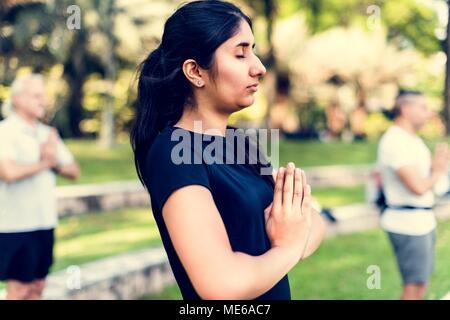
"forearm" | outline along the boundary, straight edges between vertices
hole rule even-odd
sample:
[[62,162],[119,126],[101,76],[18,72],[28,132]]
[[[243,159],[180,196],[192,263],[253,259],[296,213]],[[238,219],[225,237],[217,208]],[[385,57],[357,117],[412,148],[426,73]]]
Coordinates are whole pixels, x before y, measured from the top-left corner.
[[409,189],[418,195],[422,195],[429,191],[433,189],[434,186],[442,175],[442,173],[434,172],[432,172],[430,176],[425,178],[420,181],[416,181],[416,182],[415,188],[411,189],[413,190]]
[[48,169],[48,165],[42,162],[34,164],[24,165],[17,164],[12,161],[3,161],[0,165],[0,178],[8,182],[13,182],[21,180],[27,178],[36,174],[44,170]]
[[444,173],[444,172],[432,170],[430,175],[427,177],[421,177],[417,172],[416,168],[412,167],[405,167],[398,170],[397,174],[407,189],[416,195],[420,196],[424,194],[432,189],[439,179]]
[[309,238],[303,258],[304,259],[310,256],[317,250],[321,243],[325,235],[325,223],[323,219],[317,211],[313,209],[312,216],[312,222],[310,234]]
[[216,290],[220,294],[219,299],[253,299],[261,295],[269,290],[287,274],[297,263],[300,257],[300,253],[290,248],[275,247],[263,254],[258,256],[254,256],[240,252],[234,252],[230,264],[223,269],[227,276],[221,278],[228,283],[223,286],[228,290]]
[[57,173],[65,177],[66,178],[73,180],[75,180],[79,179],[80,175],[80,170],[78,165],[76,164],[78,163],[72,163],[72,164],[64,166],[61,166],[56,169]]
[[[230,278],[235,287],[232,291],[231,299],[251,299],[256,298],[270,289],[297,264],[302,253],[301,250],[275,247],[271,249],[263,255],[257,256],[252,256],[239,252],[234,252],[234,266],[227,268],[231,273]],[[312,224],[310,234],[303,258],[304,259],[312,255],[320,245],[325,233],[325,225],[323,220],[318,213],[314,210],[312,216]]]

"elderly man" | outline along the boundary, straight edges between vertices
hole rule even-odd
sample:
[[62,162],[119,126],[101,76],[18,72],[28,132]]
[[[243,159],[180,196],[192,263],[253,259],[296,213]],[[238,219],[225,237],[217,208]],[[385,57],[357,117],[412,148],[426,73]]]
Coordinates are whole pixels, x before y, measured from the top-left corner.
[[7,299],[40,299],[45,285],[45,279],[53,262],[54,230],[57,224],[57,217],[55,191],[55,173],[71,179],[77,179],[79,175],[79,168],[69,150],[65,147],[56,130],[40,122],[45,113],[46,101],[44,82],[41,76],[36,74],[29,74],[15,79],[11,89],[12,114],[0,123],[0,281],[7,281]]
[[434,257],[436,233],[436,222],[433,210],[435,201],[433,192],[439,184],[445,183],[448,178],[448,166],[450,155],[448,146],[444,144],[438,145],[433,156],[421,138],[417,135],[417,131],[425,124],[430,117],[425,98],[422,93],[415,91],[401,91],[397,98],[394,109],[395,123],[383,136],[380,142],[378,150],[378,163],[387,207],[381,217],[381,226],[387,232],[395,254],[403,282],[403,288],[402,299],[423,299],[426,291],[426,287],[434,268]]

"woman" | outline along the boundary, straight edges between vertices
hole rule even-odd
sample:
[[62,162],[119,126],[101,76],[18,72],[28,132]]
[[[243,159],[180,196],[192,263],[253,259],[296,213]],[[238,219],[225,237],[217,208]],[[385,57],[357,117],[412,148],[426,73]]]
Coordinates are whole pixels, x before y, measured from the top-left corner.
[[[153,213],[176,280],[185,299],[291,299],[287,273],[299,260],[312,254],[319,245],[324,233],[323,223],[317,213],[311,210],[311,193],[303,172],[290,163],[286,169],[280,168],[275,181],[271,175],[261,175],[259,170],[267,166],[260,160],[255,164],[249,163],[249,152],[245,152],[245,164],[213,163],[206,161],[203,156],[212,143],[220,142],[229,148],[230,142],[227,136],[227,122],[230,115],[252,104],[259,79],[263,76],[266,70],[252,50],[254,43],[251,20],[233,4],[220,1],[195,1],[180,7],[166,22],[160,46],[149,55],[141,66],[138,88],[138,110],[131,138],[139,178],[150,192]],[[194,143],[184,144],[183,155],[178,155],[179,143],[176,137],[190,138]],[[238,153],[243,144],[231,148]],[[209,129],[216,129],[216,134],[206,134]],[[217,152],[215,156],[223,159],[224,154]]]

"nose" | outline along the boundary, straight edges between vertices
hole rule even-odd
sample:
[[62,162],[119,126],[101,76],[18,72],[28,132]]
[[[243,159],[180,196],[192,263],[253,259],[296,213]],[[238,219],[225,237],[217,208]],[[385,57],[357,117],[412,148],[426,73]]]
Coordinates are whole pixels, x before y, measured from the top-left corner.
[[260,59],[256,56],[255,57],[255,61],[254,65],[250,68],[250,75],[253,77],[261,77],[265,75],[267,70],[266,69],[264,65],[262,63]]

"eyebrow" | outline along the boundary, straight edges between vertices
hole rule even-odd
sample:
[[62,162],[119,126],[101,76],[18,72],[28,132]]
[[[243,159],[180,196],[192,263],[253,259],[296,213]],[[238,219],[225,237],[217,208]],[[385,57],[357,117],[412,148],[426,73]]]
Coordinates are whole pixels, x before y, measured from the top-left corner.
[[[249,47],[250,45],[250,43],[246,42],[240,42],[240,43],[235,46],[237,47],[241,47],[239,46],[244,47]],[[256,43],[253,43],[252,48],[254,49],[256,45]]]

